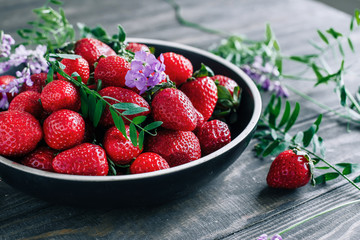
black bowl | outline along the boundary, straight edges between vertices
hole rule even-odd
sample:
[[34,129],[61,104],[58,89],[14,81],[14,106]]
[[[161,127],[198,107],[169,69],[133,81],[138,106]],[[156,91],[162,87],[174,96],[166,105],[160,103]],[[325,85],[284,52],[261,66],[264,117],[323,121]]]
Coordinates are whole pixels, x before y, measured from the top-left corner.
[[235,80],[242,89],[242,96],[241,105],[238,113],[239,121],[231,127],[233,140],[227,145],[211,154],[189,163],[168,169],[150,173],[118,176],[81,176],[52,173],[30,168],[0,156],[0,177],[8,184],[31,195],[47,200],[71,204],[97,204],[101,202],[132,205],[137,204],[156,204],[178,198],[196,190],[216,177],[239,158],[251,139],[254,132],[261,113],[261,98],[257,88],[250,78],[236,66],[221,58],[203,50],[176,43],[145,39],[128,39],[128,41],[143,43],[156,48],[156,53],[172,51],[183,55],[193,63],[195,69],[199,69],[202,62],[208,66],[217,74],[225,75]]

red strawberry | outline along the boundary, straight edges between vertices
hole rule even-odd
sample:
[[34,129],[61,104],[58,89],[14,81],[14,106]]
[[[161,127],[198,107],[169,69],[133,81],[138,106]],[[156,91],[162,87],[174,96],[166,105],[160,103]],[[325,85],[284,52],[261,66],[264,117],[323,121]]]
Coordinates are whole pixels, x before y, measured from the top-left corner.
[[147,147],[147,151],[156,153],[163,157],[168,163],[172,167],[193,161],[199,159],[201,156],[201,151],[200,144],[198,139],[193,132],[187,131],[160,130],[159,130],[157,136],[152,136],[148,138]]
[[39,119],[43,112],[43,109],[39,101],[40,99],[40,93],[32,91],[25,91],[16,96],[11,102],[9,106],[9,110],[16,110],[23,111],[27,112],[31,114],[36,118]]
[[179,89],[184,92],[191,101],[196,109],[203,115],[205,121],[209,119],[213,112],[218,98],[217,93],[217,88],[215,83],[208,77],[202,77],[195,80],[187,82],[183,84]]
[[[100,96],[108,96],[119,100],[119,102],[128,103],[134,103],[141,107],[145,107],[145,108],[149,109],[149,111],[148,111],[133,115],[128,115],[127,117],[132,120],[134,117],[142,115],[145,116],[150,113],[150,108],[149,104],[146,102],[144,98],[132,91],[128,89],[117,87],[108,87],[99,91]],[[113,126],[114,124],[111,114],[109,110],[109,107],[107,106],[104,111],[100,121],[100,124],[104,126]],[[118,103],[117,101],[106,99],[110,104],[113,104]],[[129,120],[123,119],[125,123],[125,124],[129,124]],[[119,112],[123,112],[125,110],[118,110]]]
[[14,110],[12,111],[8,111],[0,112],[0,154],[4,156],[20,156],[25,155],[29,153],[34,150],[41,139],[43,135],[41,127],[38,121],[29,113],[21,111]]
[[102,58],[100,59],[96,68],[95,69],[94,77],[96,81],[100,79],[102,80],[102,83],[104,87],[108,86],[123,87],[125,86],[125,78],[126,74],[130,68],[130,63],[128,62],[123,58],[119,56],[108,56],[110,57]]
[[[90,70],[88,62],[83,58],[81,56],[80,58],[74,59],[62,59],[61,63],[66,66],[65,67],[64,72],[71,76],[73,72],[74,73],[75,72],[79,74],[84,84],[87,84],[88,80],[90,76]],[[66,80],[66,78],[61,75],[58,73],[57,72],[58,79],[61,80]],[[76,79],[76,77],[73,78]]]
[[87,61],[90,67],[90,69],[94,69],[94,63],[97,62],[100,56],[115,56],[116,54],[114,50],[104,43],[96,39],[88,38],[85,38],[78,40],[75,45],[75,54],[80,55]]
[[[4,76],[0,76],[0,86],[3,87],[4,87],[16,79],[16,77],[9,75],[2,75]],[[6,93],[7,98],[9,103],[10,103],[12,99],[16,96],[16,94]],[[2,97],[2,95],[0,99],[1,101]]]
[[149,47],[143,44],[137,43],[130,42],[132,43],[128,43],[127,47],[126,45],[126,50],[129,50],[135,53],[135,52],[143,50],[142,51],[150,52],[150,49],[148,48]]
[[302,155],[298,155],[292,150],[288,150],[279,154],[272,163],[269,171],[267,177],[267,183],[270,187],[277,188],[281,188],[294,189],[305,185],[310,181],[311,175],[309,161],[306,157]]
[[72,110],[77,111],[79,110],[81,105],[80,94],[77,88],[71,83],[67,81],[59,80],[54,80],[45,86],[42,92],[40,97],[41,101],[43,107],[46,112],[53,112],[57,110],[64,109],[68,109]]
[[221,75],[216,75],[210,78],[214,81],[219,81],[219,85],[223,86],[229,91],[231,95],[233,95],[234,89],[234,88],[238,86],[238,84],[232,79],[228,77]]
[[129,163],[143,151],[138,148],[140,147],[134,147],[130,140],[129,126],[125,126],[127,135],[129,140],[126,139],[118,129],[115,126],[107,130],[105,134],[103,145],[106,152],[113,162],[117,163],[118,164],[127,164]]
[[[23,85],[21,90],[24,92],[27,91],[34,91],[40,93],[42,92],[42,90],[45,86],[46,85],[47,73],[38,73],[40,74],[35,74],[31,75],[31,79],[33,83],[32,87],[25,84]],[[55,73],[53,76],[53,79],[57,80],[57,76]]]
[[163,53],[164,59],[164,63],[166,67],[165,72],[169,77],[171,81],[172,81],[178,86],[183,83],[187,81],[186,80],[192,76],[193,72],[193,67],[191,61],[186,58],[183,55],[177,54],[173,52],[165,52],[167,53]]
[[200,128],[204,123],[205,121],[203,116],[199,111],[195,109],[195,110],[197,117],[197,122],[195,130],[194,128],[194,133],[197,134],[197,133]]
[[219,149],[227,144],[231,141],[231,134],[227,124],[219,120],[213,120],[202,124],[197,133],[197,136],[199,140],[201,147],[202,155],[204,156],[209,154]]
[[73,111],[65,109],[63,109],[52,113],[49,117],[45,119],[43,126],[45,142],[53,149],[62,150],[70,148],[75,146],[83,142],[85,131],[85,122],[81,116],[81,115]]
[[190,131],[194,130],[197,124],[197,115],[193,106],[191,102],[185,94],[179,90],[174,88],[167,88],[162,90],[155,95],[152,101],[152,114],[155,121],[163,121],[162,127],[169,129],[177,130]]
[[134,174],[141,173],[151,172],[159,170],[164,169],[170,168],[169,164],[159,155],[155,153],[150,152],[146,152],[139,155],[131,165],[130,168],[130,173]]
[[102,176],[107,175],[109,169],[105,151],[100,146],[88,143],[85,143],[59,153],[54,159],[52,163],[53,168],[55,172],[67,174],[79,175],[83,175]]
[[25,157],[21,162],[23,164],[30,167],[38,169],[52,172],[54,171],[52,167],[52,162],[55,157],[57,152],[56,151],[49,148],[43,146],[38,148],[34,151]]

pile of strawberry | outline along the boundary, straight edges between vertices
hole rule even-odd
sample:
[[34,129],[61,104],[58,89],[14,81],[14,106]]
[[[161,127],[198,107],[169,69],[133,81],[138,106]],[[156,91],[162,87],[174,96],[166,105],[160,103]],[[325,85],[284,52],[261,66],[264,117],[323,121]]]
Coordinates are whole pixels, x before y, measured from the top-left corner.
[[[52,172],[81,175],[109,175],[112,167],[119,169],[116,174],[149,172],[168,168],[194,161],[217,150],[230,142],[231,138],[229,127],[225,122],[211,118],[216,105],[219,104],[218,91],[219,86],[228,91],[228,95],[233,95],[237,84],[231,79],[222,75],[194,77],[192,62],[183,56],[172,52],[163,53],[166,78],[158,84],[173,82],[176,87],[160,87],[152,93],[150,98],[144,98],[147,93],[139,95],[139,90],[125,86],[125,76],[131,68],[130,62],[123,57],[116,54],[114,50],[104,43],[96,39],[85,38],[76,42],[73,51],[82,57],[74,59],[62,58],[61,63],[64,72],[71,76],[75,72],[81,77],[81,81],[90,89],[94,89],[111,104],[122,103],[132,103],[147,110],[123,118],[127,137],[115,125],[112,111],[106,105],[96,128],[81,112],[82,97],[79,88],[58,72],[49,78],[47,73],[33,74],[31,78],[33,82],[32,86],[24,85],[20,93],[11,100],[8,110],[0,113],[0,154],[18,161],[27,166]],[[134,133],[129,125],[135,117],[138,121],[140,116],[147,116],[147,122],[157,121],[163,123],[154,134],[146,134],[143,146],[135,146],[130,140],[130,135]],[[130,52],[146,51],[150,54],[149,48],[143,44],[129,43],[126,48]],[[8,76],[0,76],[0,84],[6,84],[14,77]],[[101,79],[101,90],[96,87]]]

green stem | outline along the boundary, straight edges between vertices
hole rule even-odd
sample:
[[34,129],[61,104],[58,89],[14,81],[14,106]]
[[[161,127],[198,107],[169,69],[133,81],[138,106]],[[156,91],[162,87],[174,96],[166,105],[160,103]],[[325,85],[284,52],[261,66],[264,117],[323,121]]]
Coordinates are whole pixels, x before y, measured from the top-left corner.
[[300,225],[308,221],[325,214],[343,207],[353,204],[360,203],[360,200],[354,200],[340,205],[324,211],[307,218],[307,219],[301,221],[293,225],[278,233],[280,235],[281,235]]
[[360,124],[360,121],[355,120],[348,115],[345,115],[340,113],[326,105],[321,103],[307,95],[286,84],[285,83],[286,88],[293,92],[299,96],[311,102],[324,109],[333,113],[338,116],[343,118],[347,120],[349,120],[355,123]]

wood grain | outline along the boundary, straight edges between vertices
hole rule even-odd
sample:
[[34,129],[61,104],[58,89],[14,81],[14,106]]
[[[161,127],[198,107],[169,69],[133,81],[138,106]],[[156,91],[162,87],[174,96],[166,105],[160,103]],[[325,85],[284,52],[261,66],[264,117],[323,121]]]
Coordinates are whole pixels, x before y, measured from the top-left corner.
[[[330,207],[359,198],[359,193],[342,179],[323,186],[313,187],[309,185],[294,191],[273,190],[266,187],[265,177],[272,160],[268,159],[257,159],[251,149],[257,141],[252,141],[248,148],[231,167],[219,177],[190,196],[159,206],[131,208],[124,206],[101,206],[97,209],[79,208],[48,203],[23,194],[0,181],[0,239],[254,239],[263,233],[273,234],[295,223]],[[317,38],[316,29],[326,29],[331,26],[341,30],[347,29],[350,16],[319,3],[307,0],[292,1],[260,0],[228,0],[208,1],[179,0],[184,18],[211,27],[238,34],[244,34],[253,39],[263,39],[265,23],[270,22],[285,54],[303,54],[311,52],[312,48],[306,41]],[[115,33],[117,24],[121,23],[129,36],[161,39],[183,43],[205,49],[220,41],[221,37],[204,33],[179,25],[169,4],[162,0],[105,1],[85,0],[72,1],[66,0],[64,9],[71,23],[82,22],[90,26],[102,25],[111,33]],[[301,129],[309,127],[319,113],[325,113],[325,120],[321,127],[319,134],[325,139],[328,159],[332,162],[358,162],[360,155],[358,148],[360,142],[359,127],[350,124],[351,132],[346,131],[346,122],[295,95],[291,95],[290,102],[300,101],[302,107],[299,123],[294,127]],[[360,231],[360,216],[359,205],[353,205],[336,211],[307,223],[285,234],[285,239],[357,239]],[[2,21],[0,23],[0,28],[13,35],[18,28],[26,27],[26,22],[32,20],[31,9],[42,4],[41,0],[28,0],[14,1],[0,0]],[[339,104],[332,91],[333,85],[316,87],[306,82],[286,81],[290,84],[334,108],[338,108]],[[356,86],[359,78],[347,79],[347,85]],[[293,72],[298,70],[296,65],[290,64],[286,68]],[[270,95],[264,93],[264,104]],[[360,38],[358,33],[354,39]]]

